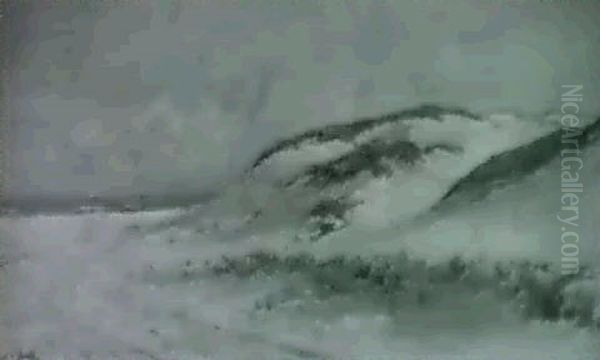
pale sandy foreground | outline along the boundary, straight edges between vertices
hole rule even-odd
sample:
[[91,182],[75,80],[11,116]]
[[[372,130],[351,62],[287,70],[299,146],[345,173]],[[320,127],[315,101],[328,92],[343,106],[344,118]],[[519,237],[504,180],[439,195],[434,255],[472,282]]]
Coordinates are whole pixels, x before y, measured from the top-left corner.
[[[1,219],[2,240],[11,261],[6,267],[9,278],[10,302],[3,304],[9,330],[8,344],[11,351],[34,350],[42,359],[66,358],[177,359],[566,359],[596,359],[599,352],[597,332],[566,321],[553,322],[522,319],[511,306],[485,291],[473,293],[459,288],[447,288],[430,303],[423,305],[402,298],[386,301],[379,295],[359,290],[327,295],[300,275],[281,272],[247,277],[198,271],[206,261],[217,261],[225,254],[233,257],[260,248],[271,248],[282,253],[265,234],[265,239],[224,239],[223,234],[236,227],[234,222],[217,224],[208,219],[200,226],[176,224],[186,210],[171,210],[126,215],[103,213],[76,215],[43,215]],[[456,232],[468,222],[456,217],[452,226]],[[423,238],[435,243],[435,236],[421,234]],[[434,246],[429,249],[432,253],[441,251]]]

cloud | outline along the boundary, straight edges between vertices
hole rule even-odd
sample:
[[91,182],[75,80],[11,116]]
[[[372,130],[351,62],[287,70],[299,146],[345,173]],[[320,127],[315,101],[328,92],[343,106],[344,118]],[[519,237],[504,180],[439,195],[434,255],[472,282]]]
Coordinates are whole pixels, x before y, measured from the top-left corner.
[[[277,139],[316,125],[381,113],[422,102],[451,103],[483,111],[506,108],[535,113],[553,109],[562,83],[583,83],[587,100],[599,93],[596,24],[591,15],[598,7],[571,4],[561,9],[539,3],[489,4],[467,1],[426,5],[416,2],[333,2],[319,6],[289,2],[235,6],[214,2],[181,2],[168,7],[155,2],[86,8],[67,3],[21,5],[10,34],[14,47],[11,89],[12,116],[10,192],[68,194],[73,192],[123,194],[133,192],[210,191],[229,179],[235,178],[257,153]],[[584,103],[583,112],[599,111],[597,103],[590,100]]]

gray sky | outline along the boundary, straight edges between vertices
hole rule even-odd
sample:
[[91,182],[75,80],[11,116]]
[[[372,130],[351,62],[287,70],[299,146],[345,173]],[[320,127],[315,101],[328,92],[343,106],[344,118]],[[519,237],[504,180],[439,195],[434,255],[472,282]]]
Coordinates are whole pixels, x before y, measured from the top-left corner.
[[125,2],[115,7],[94,2],[76,6],[65,1],[52,5],[15,1],[10,13],[10,140],[9,195],[63,195],[204,192],[237,174],[262,149],[277,138],[312,126],[397,109],[427,100],[464,106],[478,112],[505,109],[536,113],[559,108],[560,84],[584,84],[584,112],[598,115],[600,26],[597,22],[600,6],[591,2],[513,2],[512,6],[493,1],[381,1],[281,2],[257,1],[252,5],[225,5],[217,1]]

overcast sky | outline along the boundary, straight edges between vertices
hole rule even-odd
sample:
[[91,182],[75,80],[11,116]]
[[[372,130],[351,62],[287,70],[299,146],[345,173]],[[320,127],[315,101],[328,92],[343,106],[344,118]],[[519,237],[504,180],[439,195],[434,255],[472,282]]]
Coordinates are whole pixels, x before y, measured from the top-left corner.
[[218,1],[127,1],[111,6],[97,2],[74,6],[76,2],[13,2],[9,15],[10,161],[8,195],[120,195],[141,193],[204,192],[239,174],[255,154],[277,138],[316,125],[381,113],[430,100],[467,107],[477,112],[504,109],[535,113],[559,109],[560,84],[584,84],[584,112],[598,115],[600,26],[597,21],[600,6],[591,1],[525,1],[511,6],[495,1],[379,1],[371,3],[364,1],[257,1],[235,6]]

